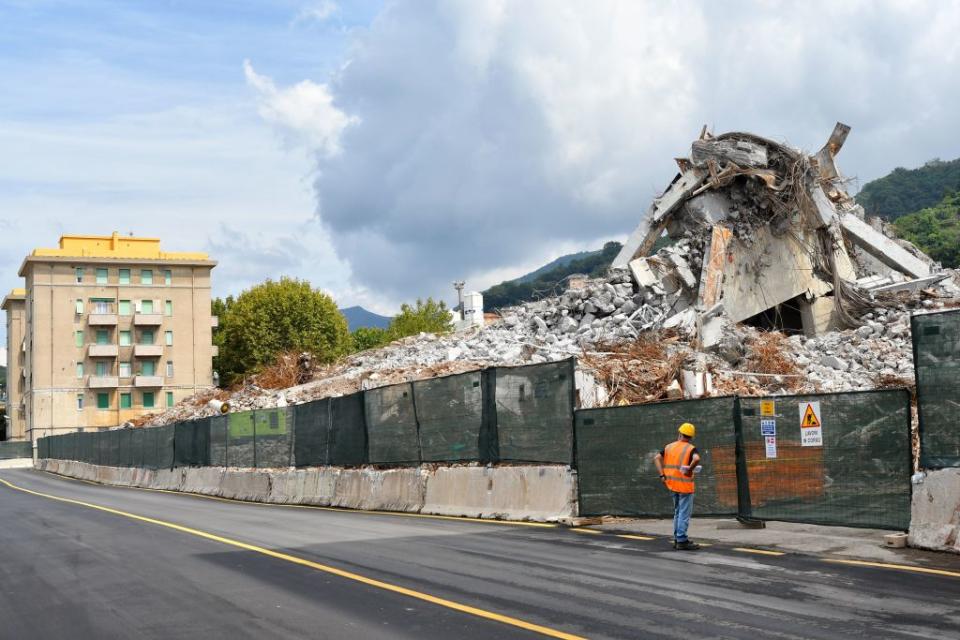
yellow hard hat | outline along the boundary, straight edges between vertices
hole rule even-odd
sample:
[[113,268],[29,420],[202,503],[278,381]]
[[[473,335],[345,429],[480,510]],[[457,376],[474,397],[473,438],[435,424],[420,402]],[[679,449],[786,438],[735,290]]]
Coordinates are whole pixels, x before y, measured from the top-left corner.
[[680,426],[678,430],[680,434],[693,438],[695,435],[696,430],[694,425],[690,423],[685,423]]

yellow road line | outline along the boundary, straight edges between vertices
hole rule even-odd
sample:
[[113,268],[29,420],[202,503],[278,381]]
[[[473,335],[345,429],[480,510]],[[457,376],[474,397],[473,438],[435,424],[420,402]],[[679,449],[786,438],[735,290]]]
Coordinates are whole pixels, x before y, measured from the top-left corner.
[[864,561],[824,558],[823,560],[827,562],[842,564],[883,568],[929,574],[960,578],[960,572],[951,571],[939,569],[933,569],[924,567],[905,565]]
[[585,640],[585,638],[497,613],[474,607],[368,577],[291,555],[173,523],[82,501],[39,492],[20,487],[0,478],[0,482],[12,489],[36,496],[89,508],[166,528],[306,567],[354,581],[383,590],[396,593],[485,619],[491,620],[551,637],[566,640]]
[[593,534],[598,535],[604,533],[600,530],[596,530],[587,528],[577,527],[571,527],[570,530],[575,532],[582,533]]
[[735,547],[731,550],[749,553],[762,555],[777,556],[781,556],[785,555],[785,552],[771,551],[767,550],[750,548],[739,547]]
[[628,534],[617,534],[616,533],[617,537],[629,539],[649,541],[651,540],[655,540],[655,538],[647,536]]
[[80,482],[95,486],[154,492],[245,505],[307,509],[345,513],[352,513],[443,520],[473,522],[487,524],[542,528],[557,528],[556,524],[550,523],[488,519],[459,516],[449,516],[429,514],[387,511],[355,509],[343,507],[328,507],[316,505],[269,503],[234,499],[182,491],[122,485],[113,485],[62,475],[47,471],[42,471],[57,478]]

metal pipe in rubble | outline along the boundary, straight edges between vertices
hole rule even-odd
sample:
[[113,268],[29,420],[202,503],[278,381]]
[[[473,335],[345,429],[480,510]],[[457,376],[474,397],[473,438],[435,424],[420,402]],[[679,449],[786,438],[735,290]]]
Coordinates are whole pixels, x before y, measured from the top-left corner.
[[212,399],[206,404],[221,414],[227,414],[230,410],[230,405],[228,402],[222,401],[216,399]]

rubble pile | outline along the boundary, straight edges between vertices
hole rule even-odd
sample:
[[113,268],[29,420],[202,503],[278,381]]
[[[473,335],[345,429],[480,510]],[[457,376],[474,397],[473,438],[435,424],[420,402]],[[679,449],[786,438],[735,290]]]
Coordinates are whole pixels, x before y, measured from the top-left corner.
[[[834,160],[850,130],[839,122],[822,150],[812,155],[753,134],[736,132],[713,136],[703,129],[688,158],[676,159],[680,172],[649,208],[604,278],[581,281],[561,295],[501,310],[494,323],[443,336],[422,334],[346,358],[332,366],[317,368],[294,353],[284,357],[282,369],[249,381],[229,394],[233,411],[282,406],[374,387],[496,366],[539,363],[577,356],[582,370],[600,384],[604,403],[615,404],[728,393],[755,394],[870,389],[896,382],[913,384],[909,315],[914,311],[959,306],[960,294],[953,271],[944,270],[907,241],[894,238],[882,223],[866,219],[863,209],[848,194]],[[214,413],[203,394],[148,420],[155,425]],[[650,256],[654,243],[666,234],[671,243]]]

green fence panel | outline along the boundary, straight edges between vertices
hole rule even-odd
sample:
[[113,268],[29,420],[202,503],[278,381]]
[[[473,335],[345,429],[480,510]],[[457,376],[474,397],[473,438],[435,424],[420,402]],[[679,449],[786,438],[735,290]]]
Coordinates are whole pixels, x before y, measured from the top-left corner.
[[160,457],[159,452],[159,430],[156,428],[144,428],[143,445],[143,466],[148,469],[158,469]]
[[144,467],[144,453],[145,429],[141,428],[130,429],[130,452],[131,466],[138,468]]
[[364,401],[362,392],[330,399],[330,433],[329,440],[330,464],[341,466],[357,466],[367,463],[367,438],[364,414]]
[[56,436],[48,436],[49,450],[49,459],[59,459],[59,451],[60,447],[59,445],[59,441]]
[[256,467],[255,432],[255,419],[253,410],[243,412],[231,413],[227,415],[228,421],[227,435],[230,452],[230,466],[248,468]]
[[173,424],[155,428],[158,430],[158,468],[165,469],[172,469],[174,466],[174,444],[175,432]]
[[256,410],[254,414],[255,428],[255,451],[256,467],[261,468],[286,468],[291,466],[293,435],[293,422],[292,407]]
[[482,385],[483,373],[476,371],[467,373],[419,381],[412,383],[417,418],[420,428],[421,459],[425,462],[460,461],[479,461],[481,457],[480,437],[484,427],[484,401]]
[[754,518],[822,524],[906,530],[909,526],[911,490],[910,396],[905,389],[740,399],[743,449],[751,514]]
[[293,406],[295,435],[294,450],[294,462],[297,467],[330,465],[331,407],[331,398],[325,398],[319,400]]
[[673,517],[672,495],[661,482],[654,463],[655,456],[670,442],[676,440],[680,424],[691,421],[696,427],[695,445],[702,459],[702,472],[696,475],[695,515],[735,515],[738,510],[736,466],[735,397],[714,398],[581,410],[575,411],[576,456],[578,471],[581,515],[604,515]]
[[412,384],[406,383],[370,389],[364,392],[365,416],[367,428],[369,461],[373,464],[417,464],[419,460],[419,441],[416,411],[413,400]]
[[210,418],[203,418],[195,420],[173,424],[174,431],[174,466],[208,466],[210,461]]
[[510,461],[571,464],[573,456],[574,360],[570,359],[565,361],[514,367],[498,367],[493,370],[493,394],[496,410],[495,417],[499,460]]
[[916,315],[911,318],[915,375],[917,395],[920,443],[920,467],[926,468],[960,467],[960,423],[957,419],[957,408],[960,404],[960,386],[957,382],[960,378],[960,311],[954,310],[940,313]]
[[0,444],[0,459],[6,459],[29,458],[33,456],[32,446],[31,442],[25,441],[2,441]]
[[45,437],[43,438],[39,438],[37,442],[37,453],[38,459],[46,459],[50,457],[50,453],[49,438]]
[[219,415],[210,418],[209,439],[210,465],[224,467],[229,466],[228,433],[228,417],[225,415]]
[[132,434],[132,429],[126,428],[117,431],[119,444],[118,447],[118,459],[117,466],[126,467],[132,466],[133,459],[131,442]]

